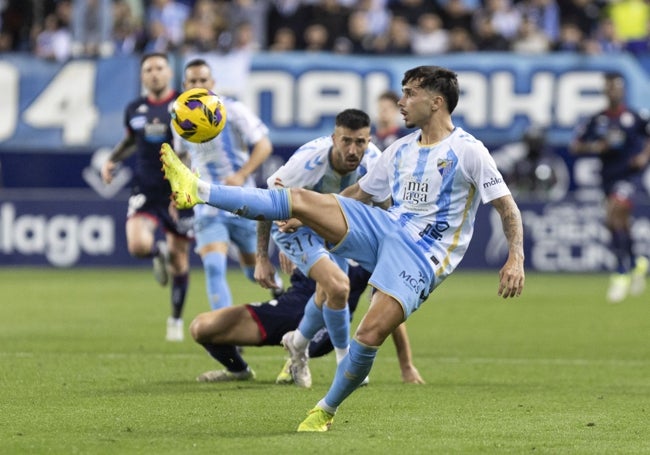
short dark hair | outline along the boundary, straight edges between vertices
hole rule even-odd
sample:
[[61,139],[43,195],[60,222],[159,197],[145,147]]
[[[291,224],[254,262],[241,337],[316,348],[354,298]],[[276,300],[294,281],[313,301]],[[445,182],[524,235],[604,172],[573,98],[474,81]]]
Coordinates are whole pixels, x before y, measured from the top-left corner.
[[622,80],[624,82],[625,80],[623,76],[620,72],[610,71],[611,72],[607,72],[604,74],[605,80],[610,81],[612,81],[618,79]]
[[348,128],[352,130],[358,130],[362,128],[369,127],[371,123],[369,115],[363,111],[358,109],[347,109],[342,111],[336,116],[335,121],[335,125],[338,126]]
[[379,95],[378,100],[389,100],[396,104],[398,103],[400,98],[398,94],[391,90],[390,90],[383,92]]
[[201,66],[206,66],[210,67],[210,66],[207,62],[207,61],[201,58],[196,58],[187,62],[184,66],[184,70],[186,70],[189,68]]
[[140,68],[148,59],[158,57],[162,58],[166,61],[169,62],[169,58],[168,58],[167,54],[160,52],[153,52],[149,53],[143,54],[140,60]]
[[402,81],[402,86],[413,80],[420,82],[420,86],[425,89],[439,92],[446,101],[449,113],[451,114],[457,105],[460,92],[456,73],[448,69],[437,66],[419,66],[406,71]]

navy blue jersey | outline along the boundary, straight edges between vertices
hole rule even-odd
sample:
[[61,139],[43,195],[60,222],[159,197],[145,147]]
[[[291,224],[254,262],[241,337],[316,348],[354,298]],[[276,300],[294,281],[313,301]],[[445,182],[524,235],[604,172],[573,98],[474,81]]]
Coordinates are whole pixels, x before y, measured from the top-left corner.
[[161,101],[153,102],[146,97],[141,97],[129,103],[125,111],[124,123],[130,135],[134,136],[136,140],[136,160],[133,184],[134,188],[134,194],[139,193],[145,194],[151,199],[159,197],[168,202],[171,190],[169,184],[164,178],[159,157],[160,148],[163,142],[173,143],[170,122],[171,118],[170,111],[171,105],[178,94],[174,92],[166,99]]
[[630,165],[631,159],[642,151],[646,140],[650,137],[650,118],[644,116],[625,108],[614,110],[605,110],[591,117],[587,122],[577,133],[577,139],[581,141],[590,141],[605,140],[609,147],[603,154],[599,155],[602,162],[602,183],[607,194],[616,182],[628,180],[639,174],[641,170],[633,169]]
[[[276,300],[255,304],[248,304],[246,307],[256,322],[262,336],[262,345],[278,345],[285,333],[296,329],[303,315],[306,304],[315,291],[316,285],[314,281],[307,277],[296,268],[290,277],[291,286]],[[357,306],[360,298],[367,286],[370,274],[359,266],[350,266],[348,274],[350,281],[350,287],[349,304],[351,316]],[[315,341],[310,344],[310,355],[314,357],[323,355],[333,349],[326,331],[322,334],[314,337]]]

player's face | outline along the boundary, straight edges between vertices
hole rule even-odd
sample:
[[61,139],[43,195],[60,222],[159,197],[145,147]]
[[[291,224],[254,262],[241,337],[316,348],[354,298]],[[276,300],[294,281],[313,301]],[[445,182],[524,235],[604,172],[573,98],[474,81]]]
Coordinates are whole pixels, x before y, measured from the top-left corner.
[[396,104],[390,99],[383,98],[378,101],[378,111],[377,111],[379,123],[386,124],[392,124],[399,119],[398,112],[398,108]]
[[419,86],[419,81],[415,80],[411,80],[402,87],[402,98],[399,100],[398,105],[407,128],[421,127],[427,124],[434,112],[433,108],[435,104],[435,98],[440,96]]
[[625,84],[623,78],[614,78],[606,80],[605,88],[605,93],[608,98],[611,105],[617,105],[624,102],[625,96]]
[[214,86],[214,81],[209,67],[204,65],[194,66],[190,67],[185,70],[184,89],[187,90],[194,88],[200,88],[212,90]]
[[332,136],[333,144],[331,158],[333,169],[341,174],[346,174],[354,170],[359,166],[370,141],[370,127],[353,130],[340,126],[336,126]]
[[141,67],[141,77],[142,83],[146,91],[156,96],[161,94],[168,89],[172,76],[172,72],[167,60],[161,57],[153,56],[144,61]]

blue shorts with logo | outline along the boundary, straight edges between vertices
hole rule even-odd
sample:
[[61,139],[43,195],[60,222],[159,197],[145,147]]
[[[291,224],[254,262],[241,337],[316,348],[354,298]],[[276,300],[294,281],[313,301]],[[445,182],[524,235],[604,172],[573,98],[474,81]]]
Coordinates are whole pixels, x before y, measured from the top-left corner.
[[348,231],[344,239],[338,244],[333,246],[330,251],[338,255],[355,260],[364,268],[372,272],[369,282],[372,286],[396,299],[402,306],[406,318],[421,305],[435,286],[435,272],[433,264],[422,249],[405,233],[403,228],[384,210],[366,205],[355,200],[336,195],[347,222]]
[[313,265],[319,260],[324,257],[328,257],[340,267],[346,274],[348,270],[348,264],[345,258],[330,253],[325,246],[325,241],[310,228],[306,226],[302,226],[292,233],[286,233],[282,232],[274,225],[272,231],[272,237],[277,246],[287,256],[305,276],[309,276],[309,272]]
[[208,244],[216,242],[223,242],[235,244],[241,253],[255,253],[257,244],[256,235],[257,221],[236,216],[232,216],[221,213],[216,215],[200,216],[196,216],[194,222],[194,227],[197,250]]

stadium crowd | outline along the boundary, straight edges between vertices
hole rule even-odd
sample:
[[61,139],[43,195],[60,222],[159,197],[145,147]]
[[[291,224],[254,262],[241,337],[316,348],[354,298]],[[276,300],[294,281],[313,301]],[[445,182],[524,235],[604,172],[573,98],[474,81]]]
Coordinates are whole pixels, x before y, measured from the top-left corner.
[[636,55],[650,53],[650,2],[644,0],[267,0],[0,0],[0,52],[31,52],[44,58],[62,61],[75,57],[97,57],[144,52],[229,52],[239,49],[279,52],[302,51],[347,54],[391,54],[426,55],[478,51],[510,51],[530,54],[552,52],[578,52],[591,55],[624,52]]

